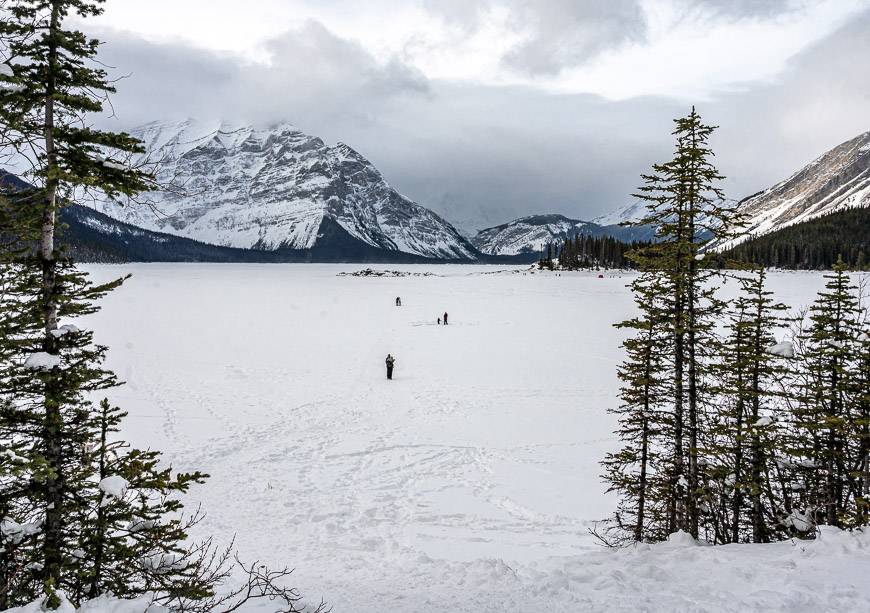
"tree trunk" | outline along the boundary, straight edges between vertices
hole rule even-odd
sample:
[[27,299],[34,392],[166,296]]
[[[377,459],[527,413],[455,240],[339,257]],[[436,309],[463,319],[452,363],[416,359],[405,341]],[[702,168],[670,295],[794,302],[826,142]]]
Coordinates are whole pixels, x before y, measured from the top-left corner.
[[[752,488],[750,493],[752,500],[752,519],[753,543],[768,542],[767,533],[764,521],[761,493],[762,485],[761,480],[763,469],[763,455],[758,427],[753,426],[751,443],[752,449]],[[751,386],[752,398],[752,414],[751,421],[753,425],[757,423],[760,417],[760,365],[758,361],[762,356],[761,337],[764,331],[760,328],[761,316],[761,305],[759,304],[756,316],[757,326],[754,332],[753,355],[754,355]]]
[[[42,273],[43,324],[44,330],[43,350],[50,354],[57,354],[56,340],[52,332],[57,328],[58,306],[56,292],[57,263],[55,256],[55,229],[58,183],[57,173],[58,165],[54,139],[55,122],[54,111],[55,79],[58,57],[57,41],[60,24],[60,6],[57,0],[51,2],[51,13],[48,36],[48,65],[45,96],[44,132],[46,161],[45,194],[39,251]],[[62,564],[62,549],[64,525],[64,498],[65,476],[63,472],[63,422],[61,413],[59,372],[51,371],[46,374],[44,406],[45,411],[44,436],[46,459],[50,469],[45,480],[45,494],[47,505],[44,529],[44,579],[56,588],[59,584]]]

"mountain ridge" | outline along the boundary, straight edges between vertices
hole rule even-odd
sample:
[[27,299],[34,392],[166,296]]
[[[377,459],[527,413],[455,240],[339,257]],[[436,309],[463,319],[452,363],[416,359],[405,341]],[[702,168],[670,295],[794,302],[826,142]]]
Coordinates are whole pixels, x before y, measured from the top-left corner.
[[711,245],[715,250],[727,250],[755,237],[763,236],[793,225],[819,218],[828,214],[849,209],[870,207],[870,130],[854,137],[827,151],[785,179],[766,189],[745,198],[738,203],[737,210],[746,217],[746,233],[736,239]]
[[556,242],[561,242],[578,234],[584,234],[595,237],[610,236],[626,242],[634,240],[647,240],[652,238],[652,229],[644,227],[625,227],[617,225],[603,226],[597,223],[570,218],[560,214],[552,213],[525,216],[502,224],[481,230],[471,241],[474,246],[483,253],[490,255],[509,255],[514,256],[525,254],[537,256],[544,244]]
[[[288,122],[280,123],[264,128],[220,122],[217,126],[189,119],[178,122],[156,121],[131,130],[131,135],[142,140],[147,151],[159,160],[157,181],[176,188],[147,194],[151,207],[123,207],[106,200],[94,203],[95,210],[126,223],[149,230],[168,233],[219,246],[259,250],[310,249],[326,238],[318,232],[324,218],[331,218],[353,238],[372,247],[431,258],[476,260],[478,254],[472,245],[447,220],[393,190],[374,165],[346,143],[329,146],[321,138],[305,134]],[[144,162],[144,158],[131,160],[135,164]]]

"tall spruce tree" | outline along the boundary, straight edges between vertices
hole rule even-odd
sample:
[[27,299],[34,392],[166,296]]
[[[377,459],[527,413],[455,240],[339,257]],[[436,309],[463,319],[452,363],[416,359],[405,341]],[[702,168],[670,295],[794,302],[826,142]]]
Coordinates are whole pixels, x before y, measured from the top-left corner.
[[707,365],[715,352],[714,317],[723,308],[716,296],[716,285],[710,279],[719,273],[717,269],[704,266],[703,246],[707,239],[727,239],[739,232],[740,223],[737,215],[727,203],[718,185],[722,177],[713,164],[709,140],[716,127],[704,124],[694,108],[689,115],[675,120],[675,151],[672,161],[654,165],[652,173],[642,176],[644,183],[636,197],[647,204],[648,214],[636,224],[656,226],[658,242],[628,254],[641,270],[653,271],[663,277],[662,285],[671,293],[672,314],[665,324],[672,337],[673,379],[673,461],[669,530],[684,529],[697,538],[699,531],[699,500],[706,495],[699,470],[702,429],[707,418],[703,413],[707,404]]
[[103,0],[8,0],[0,27],[0,154],[21,169],[30,186],[10,193],[0,213],[0,224],[6,223],[13,240],[4,245],[0,271],[4,290],[0,348],[0,442],[3,446],[0,473],[3,518],[0,557],[0,604],[12,607],[43,596],[45,608],[57,609],[66,597],[76,605],[84,599],[104,594],[126,597],[146,593],[178,610],[233,609],[250,597],[278,598],[292,611],[299,594],[278,584],[290,571],[272,571],[259,565],[241,566],[249,581],[219,597],[214,587],[229,578],[232,551],[217,551],[209,540],[199,545],[187,544],[187,530],[198,518],[183,518],[177,495],[206,476],[199,473],[175,475],[159,465],[159,452],[133,450],[116,438],[123,413],[104,402],[98,409],[91,400],[95,394],[117,384],[116,377],[102,366],[106,348],[93,343],[93,334],[67,322],[96,312],[96,302],[124,280],[94,286],[58,246],[58,209],[94,195],[128,201],[153,185],[151,173],[129,164],[134,155],[144,153],[141,143],[127,134],[96,129],[90,121],[114,89],[96,56],[100,42],[64,25],[71,15],[85,19],[101,13]]
[[766,271],[761,267],[755,274],[738,276],[741,292],[729,309],[727,334],[723,341],[714,373],[718,410],[712,414],[707,450],[711,462],[707,470],[718,492],[717,500],[710,500],[711,510],[715,508],[714,529],[716,542],[769,542],[782,528],[779,524],[781,494],[778,490],[776,475],[778,439],[778,423],[782,418],[780,382],[788,371],[783,354],[790,351],[771,352],[771,348],[777,346],[775,332],[787,328],[786,306],[773,300],[772,293],[765,288]]
[[620,323],[617,327],[632,331],[635,335],[622,343],[627,355],[618,372],[622,384],[620,395],[622,405],[609,411],[617,416],[619,427],[616,433],[622,446],[619,450],[608,454],[602,462],[605,480],[609,485],[608,490],[618,493],[619,501],[614,523],[615,530],[609,536],[610,542],[617,543],[629,538],[635,541],[652,541],[665,539],[669,533],[668,524],[667,492],[671,482],[666,452],[673,425],[667,408],[670,395],[670,379],[667,359],[671,340],[661,324],[669,308],[667,297],[656,274],[644,273],[631,284],[639,314],[635,317]]
[[793,430],[789,442],[793,473],[791,482],[793,495],[791,506],[802,506],[816,523],[851,528],[867,524],[866,484],[870,474],[867,463],[867,438],[866,389],[863,385],[867,318],[860,305],[857,288],[851,281],[841,260],[831,274],[825,275],[826,284],[809,310],[808,319],[799,333],[802,368],[795,386],[793,413]]
[[27,219],[25,211],[20,211],[13,207],[7,198],[0,196],[0,610],[8,608],[11,603],[8,593],[2,586],[10,585],[19,574],[27,571],[27,561],[22,553],[36,534],[38,524],[24,519],[32,515],[32,504],[26,495],[30,475],[37,469],[28,453],[28,441],[19,436],[14,426],[18,409],[12,382],[23,345],[38,332],[39,321],[34,315],[36,300],[31,289],[39,284],[39,272],[28,256],[28,241],[35,239],[37,226],[33,219]]

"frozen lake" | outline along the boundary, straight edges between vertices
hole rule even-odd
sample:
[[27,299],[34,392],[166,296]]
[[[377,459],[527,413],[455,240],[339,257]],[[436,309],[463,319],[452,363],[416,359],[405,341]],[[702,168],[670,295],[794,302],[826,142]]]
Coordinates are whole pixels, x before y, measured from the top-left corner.
[[[482,612],[530,607],[534,611],[598,610],[552,578],[567,556],[602,555],[586,528],[613,511],[600,480],[598,461],[613,444],[613,422],[605,410],[616,403],[621,333],[611,326],[631,313],[630,275],[576,273],[523,275],[510,268],[460,266],[422,267],[373,266],[436,275],[395,278],[339,277],[336,273],[364,268],[352,265],[278,265],[136,264],[87,267],[100,280],[131,271],[134,277],[105,301],[103,311],[91,319],[98,341],[110,346],[109,364],[127,384],[109,397],[130,413],[125,432],[133,442],[161,449],[177,469],[202,469],[213,477],[190,496],[209,514],[201,530],[227,540],[234,532],[244,557],[296,566],[295,583],[309,599],[327,598],[336,612],[453,610]],[[779,299],[794,307],[809,303],[823,283],[820,274],[773,273],[769,283]],[[384,359],[388,352],[397,357],[395,379],[386,381]],[[450,326],[436,326],[436,316],[449,311]]]

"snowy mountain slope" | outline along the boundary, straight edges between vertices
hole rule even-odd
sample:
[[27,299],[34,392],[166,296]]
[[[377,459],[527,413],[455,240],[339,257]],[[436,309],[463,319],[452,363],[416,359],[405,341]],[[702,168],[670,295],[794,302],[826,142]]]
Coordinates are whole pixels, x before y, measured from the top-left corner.
[[[870,130],[830,150],[785,180],[758,194],[751,196],[740,203],[739,210],[748,217],[746,229],[749,236],[763,235],[793,224],[814,219],[826,214],[851,208],[870,207]],[[720,249],[729,248],[745,238],[715,246]]]
[[643,218],[647,212],[645,203],[639,200],[635,202],[627,204],[607,214],[594,218],[592,222],[602,226],[617,225],[624,222],[635,221]]
[[480,231],[472,240],[472,244],[482,253],[490,255],[514,255],[539,252],[547,242],[562,241],[577,234],[585,234],[593,236],[611,236],[624,240],[630,240],[648,238],[649,232],[642,228],[625,228],[615,225],[605,226],[595,223],[572,219],[558,214],[525,216],[504,224]]
[[123,207],[111,202],[98,202],[94,208],[121,221],[150,230],[165,232],[220,246],[264,250],[289,249],[311,249],[325,238],[327,225],[334,222],[353,239],[376,248],[435,258],[474,259],[475,249],[443,218],[397,193],[369,161],[344,143],[332,146],[285,123],[264,130],[247,126],[237,127],[224,123],[217,126],[187,120],[180,122],[153,122],[130,132],[143,141],[151,159],[160,160],[158,181],[177,187],[148,195],[152,207],[135,206]]

